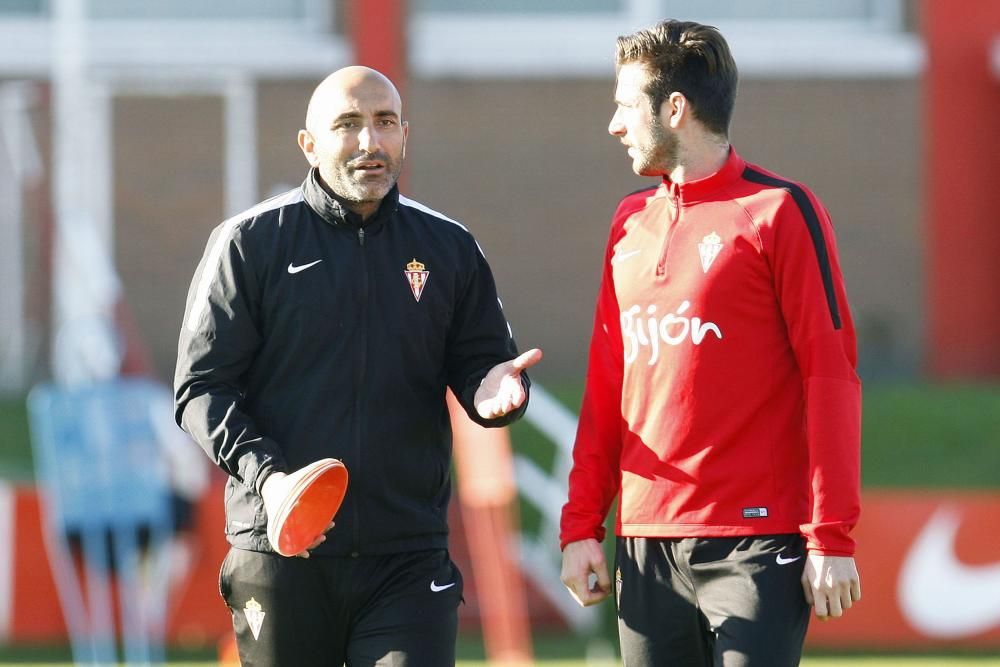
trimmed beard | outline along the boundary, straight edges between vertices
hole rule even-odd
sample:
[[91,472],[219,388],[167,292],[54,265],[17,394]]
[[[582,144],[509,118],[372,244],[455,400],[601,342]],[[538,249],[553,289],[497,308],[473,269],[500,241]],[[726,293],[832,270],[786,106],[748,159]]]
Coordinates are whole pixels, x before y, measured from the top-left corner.
[[654,118],[647,127],[650,137],[650,143],[648,149],[640,149],[640,160],[635,163],[634,170],[638,175],[647,176],[656,176],[668,174],[678,165],[679,141],[675,133],[662,125],[657,118]]
[[[380,202],[392,189],[397,182],[402,169],[402,160],[393,160],[383,153],[376,156],[386,164],[386,177],[379,183],[367,184],[353,180],[350,176],[352,170],[345,163],[338,164],[331,176],[328,186],[336,196],[348,202],[363,204]],[[324,176],[324,181],[328,180]]]

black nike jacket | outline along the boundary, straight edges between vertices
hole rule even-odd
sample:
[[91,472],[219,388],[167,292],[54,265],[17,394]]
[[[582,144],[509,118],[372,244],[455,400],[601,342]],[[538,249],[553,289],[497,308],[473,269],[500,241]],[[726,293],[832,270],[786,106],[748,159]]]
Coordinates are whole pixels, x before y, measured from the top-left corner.
[[527,406],[496,420],[482,420],[475,411],[472,399],[483,377],[495,365],[517,355],[487,261],[469,231],[456,222],[392,191],[365,225],[320,186],[314,169],[301,186],[225,221],[213,231],[190,288],[179,343],[175,380],[176,420],[229,476],[225,492],[227,538],[235,547],[270,552],[260,485],[271,471],[292,471],[326,456],[343,460],[351,480],[334,528],[316,554],[383,554],[447,546],[447,507],[450,495],[451,431],[444,391],[450,386],[471,418],[484,426],[503,426],[517,419]]

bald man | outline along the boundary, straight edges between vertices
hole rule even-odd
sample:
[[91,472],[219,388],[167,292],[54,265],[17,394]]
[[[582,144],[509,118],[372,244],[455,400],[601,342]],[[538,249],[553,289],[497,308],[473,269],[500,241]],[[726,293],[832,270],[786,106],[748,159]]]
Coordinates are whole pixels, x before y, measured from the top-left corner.
[[[485,427],[500,427],[517,419],[525,410],[530,382],[523,371],[541,358],[539,349],[518,355],[499,301],[490,268],[469,231],[453,219],[400,195],[397,186],[409,133],[398,91],[385,76],[366,67],[347,67],[332,74],[316,87],[297,141],[311,168],[302,185],[226,220],[213,231],[190,288],[180,339],[175,384],[177,421],[229,477],[225,493],[227,538],[232,546],[220,573],[220,591],[230,609],[243,665],[379,665],[439,667],[454,664],[457,611],[463,588],[461,574],[449,558],[447,512],[450,490],[451,434],[444,393],[450,386],[471,418]],[[344,461],[351,481],[333,528],[297,557],[279,556],[267,539],[268,508],[283,476],[327,456]]]

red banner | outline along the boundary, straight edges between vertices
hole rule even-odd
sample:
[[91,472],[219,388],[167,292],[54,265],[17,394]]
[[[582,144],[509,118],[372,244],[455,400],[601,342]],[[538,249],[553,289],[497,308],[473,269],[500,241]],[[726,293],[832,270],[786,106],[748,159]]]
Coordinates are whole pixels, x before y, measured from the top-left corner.
[[[0,544],[0,549],[12,549],[11,553],[0,557],[0,563],[6,561],[10,574],[8,586],[0,586],[0,609],[8,608],[6,624],[0,623],[0,638],[10,642],[41,643],[57,640],[66,641],[67,633],[56,587],[46,554],[39,498],[33,487],[21,486],[13,488],[13,501],[10,505],[13,540],[8,544]],[[173,561],[176,566],[168,606],[170,620],[169,639],[192,645],[213,645],[231,631],[231,621],[218,592],[218,570],[229,546],[222,537],[224,518],[220,489],[213,488],[198,508],[195,533],[182,539]]]
[[812,623],[807,641],[811,646],[908,648],[915,647],[1000,647],[1000,539],[996,527],[1000,514],[1000,492],[974,493],[931,490],[902,492],[870,491],[863,495],[862,518],[854,533],[858,543],[857,560],[861,576],[862,600],[840,619]]
[[[1000,540],[995,525],[1000,516],[1000,492],[969,493],[931,490],[902,492],[870,491],[864,493],[862,519],[854,534],[859,543],[857,558],[862,580],[862,600],[841,619],[812,623],[807,641],[810,647],[910,649],[915,648],[1000,648]],[[41,642],[66,638],[55,586],[46,560],[37,497],[31,487],[16,487],[7,511],[13,516],[0,518],[13,526],[13,539],[0,544],[0,571],[0,636],[8,641]],[[170,640],[192,644],[213,644],[230,633],[230,619],[216,589],[218,569],[228,547],[220,536],[223,523],[221,496],[215,488],[200,506],[196,533],[189,538],[186,567],[179,567],[170,602]]]

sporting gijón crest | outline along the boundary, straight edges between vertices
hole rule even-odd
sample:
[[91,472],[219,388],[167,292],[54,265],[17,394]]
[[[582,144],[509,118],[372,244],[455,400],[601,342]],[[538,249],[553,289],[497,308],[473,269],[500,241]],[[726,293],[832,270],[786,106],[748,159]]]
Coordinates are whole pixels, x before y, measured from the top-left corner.
[[417,302],[419,302],[423,291],[429,277],[429,273],[424,264],[418,261],[414,258],[411,262],[407,263],[405,273],[408,282],[412,293]]

